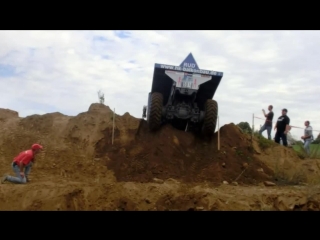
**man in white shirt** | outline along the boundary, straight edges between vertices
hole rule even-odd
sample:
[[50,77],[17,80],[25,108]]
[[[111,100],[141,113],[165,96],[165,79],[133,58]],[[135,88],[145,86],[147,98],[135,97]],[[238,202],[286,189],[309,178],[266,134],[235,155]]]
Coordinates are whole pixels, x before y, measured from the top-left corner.
[[304,140],[304,148],[308,156],[310,156],[310,145],[313,139],[312,127],[310,125],[310,121],[305,121],[305,125],[306,127],[304,131],[304,136],[303,136],[300,138]]

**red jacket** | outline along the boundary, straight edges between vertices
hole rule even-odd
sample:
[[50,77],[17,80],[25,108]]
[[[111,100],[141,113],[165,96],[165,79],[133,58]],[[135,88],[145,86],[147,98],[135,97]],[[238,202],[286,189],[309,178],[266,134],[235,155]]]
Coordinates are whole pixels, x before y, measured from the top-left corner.
[[33,159],[34,155],[32,150],[28,150],[21,152],[19,155],[14,158],[13,162],[19,165],[21,162],[25,165],[28,165],[32,159]]

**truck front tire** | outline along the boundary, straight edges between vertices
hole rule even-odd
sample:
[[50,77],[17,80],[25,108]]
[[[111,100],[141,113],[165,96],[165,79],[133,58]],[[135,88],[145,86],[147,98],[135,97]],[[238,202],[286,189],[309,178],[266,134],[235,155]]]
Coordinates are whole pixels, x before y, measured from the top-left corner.
[[214,134],[216,127],[218,112],[218,104],[215,100],[211,99],[208,99],[205,104],[205,115],[203,123],[202,132],[203,134],[207,136],[211,136]]
[[160,93],[155,92],[151,94],[150,110],[149,108],[148,110],[150,111],[149,116],[148,122],[149,128],[151,131],[155,131],[159,129],[161,125],[162,118],[163,100],[163,95]]

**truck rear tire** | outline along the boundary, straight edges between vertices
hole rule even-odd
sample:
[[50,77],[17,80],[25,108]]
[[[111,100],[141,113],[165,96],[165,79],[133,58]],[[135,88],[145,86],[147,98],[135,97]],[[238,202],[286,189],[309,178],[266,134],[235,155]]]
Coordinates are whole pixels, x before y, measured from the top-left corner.
[[156,92],[151,94],[151,98],[150,107],[149,111],[150,111],[148,122],[149,128],[152,131],[154,131],[160,128],[162,120],[163,102],[163,95],[160,93],[159,93]]
[[208,99],[205,104],[205,115],[203,123],[202,132],[203,134],[207,136],[211,136],[214,134],[216,127],[218,112],[218,104],[215,100],[211,99]]

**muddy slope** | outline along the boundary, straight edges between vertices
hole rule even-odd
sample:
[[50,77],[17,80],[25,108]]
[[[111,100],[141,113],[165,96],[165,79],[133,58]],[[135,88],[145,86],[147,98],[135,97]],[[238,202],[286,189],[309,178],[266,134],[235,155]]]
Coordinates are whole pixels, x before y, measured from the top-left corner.
[[[0,109],[0,172],[13,174],[9,164],[20,151],[27,149],[35,142],[43,144],[45,149],[36,159],[36,163],[31,173],[31,183],[24,185],[0,184],[0,208],[14,210],[135,210],[186,210],[190,209],[223,210],[233,209],[260,210],[317,209],[318,190],[296,189],[290,188],[266,187],[261,183],[267,180],[274,181],[276,177],[285,179],[289,182],[315,183],[320,180],[320,172],[315,161],[302,161],[292,150],[276,145],[266,150],[260,149],[256,138],[252,147],[250,136],[244,134],[232,123],[221,127],[220,151],[217,150],[217,135],[210,141],[205,141],[190,133],[176,130],[169,125],[164,126],[161,130],[153,134],[149,132],[145,121],[132,117],[128,112],[122,116],[116,115],[114,142],[112,146],[112,131],[113,113],[108,106],[100,104],[92,104],[87,111],[74,116],[67,116],[60,113],[51,113],[20,118],[17,112],[6,109]],[[223,185],[222,181],[237,182],[238,186]],[[283,200],[278,194],[285,196]],[[154,178],[158,179],[156,184]]]

